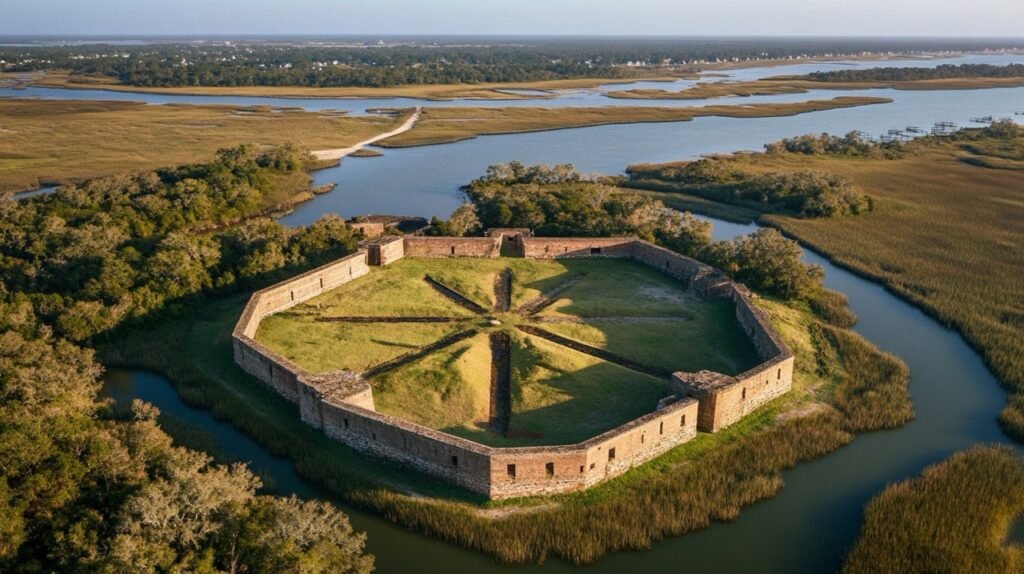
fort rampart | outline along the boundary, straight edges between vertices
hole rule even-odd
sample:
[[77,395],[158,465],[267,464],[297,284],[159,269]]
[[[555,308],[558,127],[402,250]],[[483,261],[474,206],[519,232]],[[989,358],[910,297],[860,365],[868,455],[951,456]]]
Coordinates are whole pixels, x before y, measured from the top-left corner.
[[374,410],[372,387],[357,373],[342,371],[323,374],[312,374],[254,340],[261,319],[365,275],[371,264],[384,265],[405,257],[498,257],[505,237],[501,232],[482,238],[409,237],[383,237],[366,242],[356,253],[253,294],[233,332],[234,359],[243,369],[298,405],[303,421],[355,449],[400,462],[494,499],[581,490],[617,475],[695,437],[698,431],[714,432],[734,422],[770,400],[787,392],[792,384],[793,356],[770,326],[764,313],[752,305],[748,291],[708,265],[634,238],[533,238],[519,230],[508,230],[522,233],[513,239],[526,257],[622,257],[642,262],[680,280],[703,296],[731,298],[736,308],[736,316],[764,362],[734,377],[717,373],[674,373],[671,384],[672,395],[662,400],[653,412],[590,439],[573,445],[502,448],[486,446]]

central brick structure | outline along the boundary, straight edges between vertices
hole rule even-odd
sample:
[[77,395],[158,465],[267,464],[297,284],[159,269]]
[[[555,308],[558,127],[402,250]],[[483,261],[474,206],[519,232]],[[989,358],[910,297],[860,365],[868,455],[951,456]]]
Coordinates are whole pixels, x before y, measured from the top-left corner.
[[[233,332],[234,359],[240,367],[299,406],[301,419],[325,434],[356,449],[410,465],[418,469],[494,499],[559,493],[584,489],[622,473],[696,437],[698,432],[717,432],[791,389],[794,357],[771,327],[764,313],[751,304],[749,292],[712,267],[636,238],[537,238],[525,229],[496,229],[479,238],[415,237],[380,237],[366,242],[353,254],[253,294]],[[756,349],[762,363],[735,376],[706,371],[696,373],[678,372],[671,374],[671,392],[647,414],[583,442],[562,446],[498,447],[487,446],[376,411],[372,389],[363,376],[346,370],[314,375],[254,340],[262,319],[368,274],[371,265],[387,265],[406,257],[498,257],[505,251],[529,258],[608,257],[631,259],[659,270],[706,298],[727,298],[735,305],[735,316]],[[495,412],[494,424],[501,424],[501,412]]]

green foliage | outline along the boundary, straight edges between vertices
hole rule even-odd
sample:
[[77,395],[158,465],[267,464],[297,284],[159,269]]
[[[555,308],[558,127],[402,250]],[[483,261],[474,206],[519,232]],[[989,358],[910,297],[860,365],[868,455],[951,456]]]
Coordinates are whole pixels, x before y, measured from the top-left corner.
[[932,68],[920,67],[881,67],[862,69],[853,69],[811,73],[799,78],[822,82],[904,81],[949,79],[956,78],[1005,78],[1024,77],[1024,64],[1011,64],[1003,66],[988,64],[943,64]]
[[92,181],[32,200],[0,203],[0,393],[0,571],[47,572],[192,572],[246,571],[369,572],[373,560],[363,553],[363,537],[353,534],[345,516],[327,505],[256,497],[259,480],[242,465],[215,465],[210,457],[175,446],[156,423],[157,410],[138,402],[128,414],[96,400],[101,369],[90,352],[54,335],[81,340],[207,292],[266,280],[266,275],[287,265],[309,265],[351,247],[354,239],[340,220],[328,219],[295,233],[267,221],[254,221],[223,231],[220,226],[242,219],[262,207],[261,198],[283,176],[304,175],[305,155],[289,148],[258,152],[245,146],[223,151],[214,163]]
[[843,574],[966,572],[977,574],[1019,572],[1024,568],[1024,548],[1018,543],[1006,543],[1005,537],[1012,521],[1024,514],[1024,465],[1017,454],[1008,448],[979,447],[955,455],[926,469],[921,476],[889,486],[867,505],[860,537],[847,558],[843,568]]
[[248,145],[222,150],[212,163],[92,180],[76,186],[63,186],[56,193],[17,202],[0,202],[0,281],[21,304],[26,304],[60,335],[79,342],[128,321],[165,311],[198,294],[250,285],[259,277],[290,267],[319,263],[354,249],[356,238],[340,219],[330,216],[305,229],[291,230],[259,217],[276,187],[286,179],[299,177],[309,186],[304,170],[310,160],[305,153],[287,146],[259,152]]
[[[821,171],[807,170],[774,171],[761,173],[746,171],[731,158],[707,158],[680,164],[630,166],[627,170],[628,178],[625,185],[635,188],[686,193],[725,203],[736,204],[766,212],[790,213],[809,218],[856,215],[873,209],[873,200],[862,192],[847,178]],[[822,141],[812,136],[806,136],[806,142],[793,143],[795,139],[769,144],[769,153],[783,153],[778,149],[802,149],[807,141],[820,146]],[[799,151],[795,153],[816,153]]]
[[755,290],[767,292],[788,299],[800,299],[809,297],[820,289],[824,274],[820,266],[803,264],[800,244],[786,238],[777,230],[770,228],[762,228],[753,233],[728,241],[716,242],[701,252],[701,258],[710,264],[723,270],[731,276]]
[[824,155],[866,157],[889,159],[894,159],[902,156],[903,150],[901,143],[897,141],[876,143],[863,139],[859,132],[851,132],[844,136],[837,136],[824,133],[818,135],[808,134],[792,138],[786,138],[765,145],[765,152],[771,154],[791,153],[807,155]]
[[546,166],[524,166],[518,162],[489,166],[486,175],[462,188],[472,204],[482,228],[507,227],[526,227],[543,236],[617,236],[632,235],[666,244],[684,253],[694,253],[710,242],[710,224],[670,209],[653,199],[618,193],[616,189],[600,181],[585,178],[570,165]]

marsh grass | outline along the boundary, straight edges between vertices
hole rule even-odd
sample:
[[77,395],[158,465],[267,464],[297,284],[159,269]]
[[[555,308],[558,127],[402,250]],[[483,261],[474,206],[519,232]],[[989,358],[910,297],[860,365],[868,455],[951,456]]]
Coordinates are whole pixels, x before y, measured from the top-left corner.
[[1012,522],[1024,513],[1024,463],[1011,449],[996,447],[977,447],[969,451],[957,453],[948,459],[925,469],[921,476],[889,486],[867,505],[860,537],[845,561],[842,574],[962,572],[976,574],[999,574],[1024,571],[1024,546],[1006,540]]
[[794,78],[779,77],[745,82],[722,82],[700,83],[679,91],[672,91],[657,89],[641,89],[610,92],[609,97],[624,99],[669,100],[681,100],[732,97],[741,97],[805,93],[811,90],[858,90],[886,88],[900,90],[951,90],[982,89],[1004,87],[1015,87],[1024,85],[1024,78],[1015,77],[1005,78],[956,78],[925,80],[828,82]]
[[892,102],[886,98],[848,96],[822,100],[811,100],[806,102],[669,108],[649,107],[543,108],[539,107],[479,108],[466,107],[424,108],[421,118],[411,130],[382,141],[375,145],[383,147],[407,147],[448,143],[474,138],[480,135],[521,133],[614,124],[687,121],[697,117],[716,116],[738,118],[753,118],[787,116],[810,112]]
[[209,105],[146,105],[140,102],[13,99],[0,98],[0,116],[3,120],[3,136],[0,140],[0,194],[36,188],[40,186],[72,182],[134,170],[141,170],[210,160],[218,149],[245,142],[268,146],[292,143],[309,150],[344,147],[392,129],[400,120],[388,117],[350,117],[338,112],[306,112],[301,110]]

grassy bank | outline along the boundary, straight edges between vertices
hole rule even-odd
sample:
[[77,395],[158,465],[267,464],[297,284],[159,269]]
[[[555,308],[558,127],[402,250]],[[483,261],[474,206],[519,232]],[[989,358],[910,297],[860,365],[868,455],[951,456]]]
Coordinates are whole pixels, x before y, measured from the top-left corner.
[[472,99],[494,99],[501,100],[536,99],[544,95],[515,93],[515,90],[546,91],[550,90],[595,88],[601,85],[627,83],[637,81],[671,81],[696,75],[678,75],[652,74],[626,78],[587,78],[505,83],[451,84],[419,84],[384,87],[327,87],[271,86],[209,87],[196,86],[180,87],[148,87],[124,85],[112,78],[72,75],[62,72],[51,72],[33,79],[33,85],[71,89],[101,89],[110,91],[183,95],[247,96],[297,98],[413,98],[431,100]]
[[753,81],[739,82],[719,82],[699,83],[691,87],[678,91],[651,89],[626,90],[609,92],[608,97],[624,99],[678,100],[703,99],[725,97],[741,97],[804,93],[813,90],[854,90],[877,89],[916,90],[967,90],[1024,86],[1024,78],[1019,77],[1005,78],[986,78],[982,77],[921,80],[829,82],[780,77]]
[[253,436],[273,452],[293,459],[301,475],[327,488],[341,500],[378,513],[407,528],[488,554],[506,562],[536,562],[555,557],[575,563],[592,562],[609,551],[647,548],[656,540],[706,527],[713,522],[735,519],[742,507],[771,496],[782,488],[780,471],[833,450],[852,440],[852,430],[896,426],[908,420],[910,410],[906,370],[897,359],[883,354],[855,334],[820,323],[805,307],[757,299],[798,357],[795,390],[722,433],[703,436],[616,479],[585,492],[548,498],[488,503],[465,492],[390,463],[356,453],[303,424],[295,408],[233,365],[229,334],[244,302],[239,298],[211,303],[189,319],[160,325],[148,331],[132,333],[100,347],[107,364],[149,369],[169,375],[186,402],[208,408]]
[[926,469],[920,477],[891,485],[868,504],[859,540],[848,556],[843,569],[844,574],[963,572],[978,574],[1019,572],[1024,570],[1024,546],[1006,540],[1012,522],[1024,512],[1024,464],[1013,451],[1003,448],[979,447],[952,457]]
[[118,173],[209,160],[217,149],[248,142],[264,145],[292,143],[308,149],[334,148],[348,146],[394,128],[401,121],[388,117],[350,117],[334,112],[307,112],[293,109],[275,110],[268,107],[247,107],[195,105],[147,105],[137,102],[0,99],[0,117],[4,118],[0,132],[0,194]]
[[737,118],[779,117],[832,109],[887,103],[892,100],[885,98],[853,97],[841,97],[832,99],[778,104],[728,105],[680,108],[633,107],[560,108],[523,107],[509,108],[424,108],[420,119],[413,129],[377,143],[382,147],[404,147],[448,143],[485,135],[520,133],[615,124],[688,121],[698,117],[715,116]]
[[[1006,429],[1018,439],[1024,439],[1024,306],[1019,302],[1024,301],[1024,255],[1019,248],[1024,232],[1024,204],[1019,193],[1024,186],[1024,171],[1017,166],[1024,158],[1024,134],[1010,139],[979,138],[955,140],[921,140],[908,144],[901,160],[827,155],[805,155],[792,153],[744,155],[728,160],[753,171],[815,169],[848,177],[875,200],[875,210],[851,218],[804,219],[774,214],[764,215],[760,221],[777,227],[845,267],[875,280],[962,333],[969,343],[980,351],[999,379],[1014,392],[1000,418]],[[690,208],[702,211],[697,203]]]

